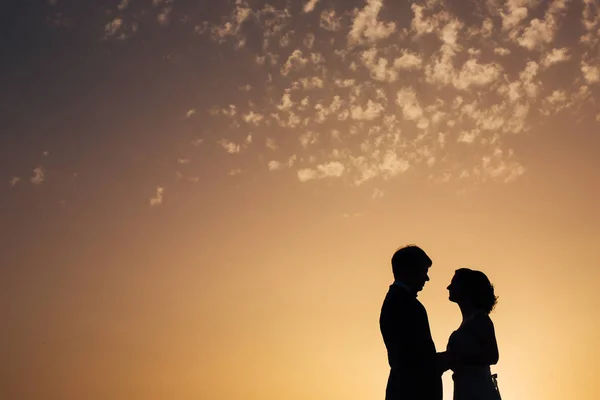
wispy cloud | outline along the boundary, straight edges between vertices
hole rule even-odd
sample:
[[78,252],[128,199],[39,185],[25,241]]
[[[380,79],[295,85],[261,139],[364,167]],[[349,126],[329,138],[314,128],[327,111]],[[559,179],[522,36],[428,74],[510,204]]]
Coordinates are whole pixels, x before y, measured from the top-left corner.
[[41,185],[45,180],[45,171],[43,167],[41,166],[37,166],[33,171],[33,176],[30,180],[32,184],[37,185]]
[[306,13],[312,12],[315,8],[319,0],[307,0],[305,4],[304,3],[303,11]]
[[164,191],[164,187],[159,186],[156,188],[156,192],[154,197],[150,198],[149,203],[151,207],[160,206],[163,202]]

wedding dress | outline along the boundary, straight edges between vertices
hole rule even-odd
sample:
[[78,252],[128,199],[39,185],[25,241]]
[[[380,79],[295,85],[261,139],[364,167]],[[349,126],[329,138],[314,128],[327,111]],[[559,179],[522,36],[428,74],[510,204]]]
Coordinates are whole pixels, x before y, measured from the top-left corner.
[[457,330],[453,332],[449,339],[447,349],[455,361],[452,367],[454,387],[454,400],[500,400],[500,396],[490,370],[490,364],[494,364],[498,361],[487,355],[483,344],[486,340],[489,345],[491,340],[496,343],[495,337],[482,337],[482,335],[494,335],[493,330],[486,329],[482,326],[491,323],[488,314],[482,313],[466,319]]

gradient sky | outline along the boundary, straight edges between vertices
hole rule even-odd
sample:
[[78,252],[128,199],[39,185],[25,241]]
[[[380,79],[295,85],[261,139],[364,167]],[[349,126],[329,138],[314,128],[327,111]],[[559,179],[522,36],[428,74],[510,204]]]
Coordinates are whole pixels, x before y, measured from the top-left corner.
[[[596,0],[440,0],[418,1],[362,0],[258,1],[172,0],[66,1],[17,0],[2,3],[0,15],[0,313],[0,398],[8,400],[176,400],[383,399],[389,366],[377,324],[381,303],[392,280],[390,258],[398,246],[419,243],[434,260],[431,279],[419,297],[427,308],[436,347],[443,351],[450,333],[460,325],[459,309],[447,300],[446,288],[455,269],[465,266],[485,271],[495,285],[500,302],[493,314],[500,348],[499,383],[504,399],[593,400],[599,399],[600,275],[600,2]],[[452,398],[450,373],[444,374],[445,398]]]

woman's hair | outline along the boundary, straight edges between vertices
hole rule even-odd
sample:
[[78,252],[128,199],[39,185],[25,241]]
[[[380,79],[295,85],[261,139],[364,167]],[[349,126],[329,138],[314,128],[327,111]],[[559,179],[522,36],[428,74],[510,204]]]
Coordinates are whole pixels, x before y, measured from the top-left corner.
[[455,271],[456,278],[464,295],[468,297],[476,308],[484,310],[488,314],[493,310],[497,302],[498,297],[494,294],[494,287],[488,278],[483,272],[466,268],[461,268]]

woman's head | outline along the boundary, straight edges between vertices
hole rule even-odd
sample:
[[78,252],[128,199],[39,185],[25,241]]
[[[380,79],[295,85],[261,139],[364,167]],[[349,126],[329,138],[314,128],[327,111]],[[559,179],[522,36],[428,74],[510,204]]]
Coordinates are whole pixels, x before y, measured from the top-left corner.
[[455,271],[455,274],[448,288],[449,294],[449,300],[458,304],[464,304],[484,311],[489,314],[494,308],[497,302],[497,297],[494,292],[494,288],[488,278],[483,272],[466,268],[462,268]]

